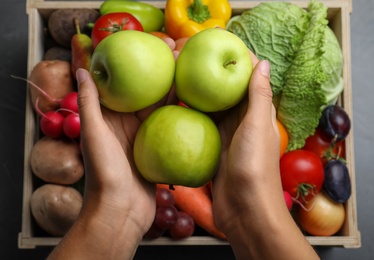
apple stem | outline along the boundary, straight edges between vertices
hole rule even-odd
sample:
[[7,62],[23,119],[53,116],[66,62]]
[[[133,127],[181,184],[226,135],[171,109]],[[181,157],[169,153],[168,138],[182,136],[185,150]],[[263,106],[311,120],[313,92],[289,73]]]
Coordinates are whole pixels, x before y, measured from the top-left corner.
[[175,190],[174,186],[171,184],[169,186],[170,191],[171,190]]
[[236,61],[230,61],[225,64],[224,65],[225,68],[230,65],[235,65],[236,63]]

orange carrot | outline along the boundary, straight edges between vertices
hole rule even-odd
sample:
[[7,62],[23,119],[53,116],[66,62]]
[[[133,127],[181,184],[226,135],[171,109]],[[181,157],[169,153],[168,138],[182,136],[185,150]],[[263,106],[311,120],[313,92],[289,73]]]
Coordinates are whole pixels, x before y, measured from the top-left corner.
[[212,199],[213,194],[212,191],[213,187],[212,186],[212,181],[210,181],[205,185],[207,188],[207,190],[210,197]]
[[[196,224],[212,235],[216,237],[221,239],[226,240],[226,236],[217,228],[214,222],[213,218],[212,201],[209,196],[209,192],[206,185],[197,188],[193,188],[181,186],[174,186],[174,190],[170,190],[173,192],[175,202],[175,206],[180,210],[185,212],[191,216],[194,220]],[[161,184],[157,184],[157,187],[169,189],[169,185]]]

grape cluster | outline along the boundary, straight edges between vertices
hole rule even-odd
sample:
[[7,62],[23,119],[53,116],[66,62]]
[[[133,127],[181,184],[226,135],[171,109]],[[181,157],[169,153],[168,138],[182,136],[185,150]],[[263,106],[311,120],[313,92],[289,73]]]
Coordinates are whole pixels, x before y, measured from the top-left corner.
[[170,190],[163,188],[157,188],[156,193],[156,212],[154,220],[149,230],[144,236],[145,239],[155,239],[160,237],[168,233],[172,239],[183,239],[191,236],[195,229],[195,224],[193,218],[185,212],[179,210],[175,207],[174,196]]

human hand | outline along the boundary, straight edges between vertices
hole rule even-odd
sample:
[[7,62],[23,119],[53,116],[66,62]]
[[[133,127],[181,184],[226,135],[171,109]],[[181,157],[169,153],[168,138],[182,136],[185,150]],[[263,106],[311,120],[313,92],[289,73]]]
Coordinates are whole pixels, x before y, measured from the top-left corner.
[[231,221],[236,219],[240,216],[254,210],[253,206],[258,204],[256,201],[251,201],[251,198],[257,198],[255,192],[260,192],[257,194],[265,197],[269,196],[269,188],[281,190],[279,175],[279,135],[276,123],[276,112],[272,102],[272,93],[269,81],[269,63],[266,61],[260,61],[251,53],[254,68],[249,87],[248,98],[244,100],[236,107],[226,114],[223,120],[218,123],[222,141],[222,153],[220,167],[214,181],[213,189],[214,214],[216,223],[221,230],[225,232],[229,232],[231,228]]
[[101,221],[110,223],[117,219],[125,218],[139,228],[139,236],[145,233],[151,224],[155,213],[155,187],[141,178],[136,169],[134,162],[132,149],[137,130],[142,121],[142,117],[138,117],[136,113],[119,113],[100,106],[97,89],[89,73],[80,69],[77,74],[80,81],[79,86],[79,101],[81,124],[81,138],[83,154],[86,172],[86,179],[83,212],[88,211],[89,215],[98,213]]
[[276,121],[276,112],[272,102],[272,91],[270,87],[270,64],[266,61],[260,61],[251,53],[255,67],[249,84],[248,99],[243,100],[238,106],[229,111],[218,124],[222,142],[222,150],[220,166],[213,182],[213,214],[216,225],[227,237],[237,259],[318,259],[317,255],[297,226],[287,208],[283,194],[279,170],[279,159],[280,141],[279,132]]
[[[81,124],[81,139],[86,175],[83,204],[80,214],[72,227],[51,254],[48,259],[132,259],[141,240],[150,227],[154,219],[156,207],[155,203],[155,185],[145,181],[138,172],[135,165],[133,155],[133,145],[138,128],[144,119],[157,108],[164,105],[177,103],[173,87],[164,98],[155,104],[143,110],[131,113],[121,113],[110,110],[100,105],[98,92],[94,82],[88,71],[80,69],[76,72],[79,88],[79,95],[78,99]],[[164,40],[173,51],[176,43],[171,39]]]
[[[138,128],[144,119],[153,111],[164,104],[177,103],[173,90],[160,101],[145,109],[132,113],[119,113],[106,108],[100,105],[98,91],[89,73],[83,70],[79,70],[77,75],[79,80],[79,98],[81,125],[81,137],[86,173],[86,178],[84,202],[84,209],[106,211],[102,216],[104,221],[111,221],[122,217],[134,223],[139,229],[139,235],[143,235],[149,228],[154,218],[155,212],[155,186],[144,180],[138,172],[133,159],[133,145]],[[176,42],[170,39],[164,40],[173,51]]]

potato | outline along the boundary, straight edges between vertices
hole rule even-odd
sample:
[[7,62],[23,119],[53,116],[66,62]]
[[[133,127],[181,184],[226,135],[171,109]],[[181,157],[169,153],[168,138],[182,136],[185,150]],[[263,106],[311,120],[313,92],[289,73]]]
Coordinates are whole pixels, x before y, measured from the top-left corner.
[[76,33],[76,29],[74,23],[74,17],[78,18],[80,26],[80,30],[84,33],[85,28],[88,23],[93,23],[99,18],[100,14],[97,10],[93,9],[58,9],[51,14],[48,21],[48,29],[51,36],[60,46],[64,47],[71,48],[71,40],[72,36]]
[[50,48],[45,52],[44,56],[44,60],[64,60],[70,62],[71,62],[71,50],[67,48],[56,46]]
[[55,139],[45,136],[44,136],[35,143],[30,154],[30,164],[32,172],[39,178],[49,183],[68,185],[69,184],[74,184],[82,178],[84,174],[84,167],[81,152],[78,144],[72,140],[67,138],[61,139]]
[[[36,64],[30,74],[29,80],[35,84],[43,90],[50,96],[55,99],[61,99],[67,94],[75,90],[75,82],[72,76],[71,71],[71,67],[69,62],[61,60],[44,60]],[[31,96],[31,100],[34,107],[37,98],[39,97],[38,108],[43,112],[59,109],[59,102],[53,101],[46,97],[38,90],[29,83],[29,87]]]
[[31,208],[31,212],[35,220],[39,227],[48,233],[53,236],[63,236],[71,227],[77,218],[81,209],[83,200],[82,195],[74,188],[67,186],[51,184],[44,184],[35,190],[32,194],[30,204]]

